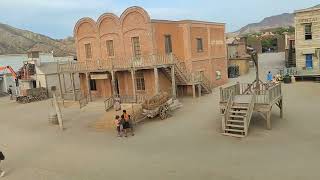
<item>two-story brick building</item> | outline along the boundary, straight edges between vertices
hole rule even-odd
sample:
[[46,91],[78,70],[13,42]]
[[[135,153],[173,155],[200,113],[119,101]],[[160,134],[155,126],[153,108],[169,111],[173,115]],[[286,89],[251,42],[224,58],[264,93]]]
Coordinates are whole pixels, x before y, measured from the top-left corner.
[[225,24],[221,23],[186,20],[180,21],[154,20],[150,19],[149,14],[143,9],[139,7],[130,7],[124,11],[120,17],[110,13],[106,13],[100,16],[97,22],[90,18],[84,18],[79,20],[75,26],[74,31],[78,61],[76,64],[62,65],[59,68],[60,74],[69,73],[80,73],[81,87],[82,94],[89,97],[109,97],[113,95],[128,96],[152,96],[160,92],[168,92],[174,96],[179,95],[193,94],[194,96],[201,92],[211,92],[212,85],[216,86],[221,85],[227,82],[227,63],[225,39]]
[[319,71],[320,63],[320,11],[320,7],[311,8],[295,11],[295,26],[296,30],[295,37],[296,59],[296,66],[298,70]]

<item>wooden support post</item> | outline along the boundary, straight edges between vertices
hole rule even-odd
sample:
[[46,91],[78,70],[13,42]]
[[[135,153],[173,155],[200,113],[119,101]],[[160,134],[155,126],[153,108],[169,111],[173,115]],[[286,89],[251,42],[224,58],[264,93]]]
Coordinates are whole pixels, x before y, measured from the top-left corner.
[[195,84],[192,84],[193,96],[193,98],[196,98],[196,91]]
[[70,77],[72,85],[73,99],[74,101],[78,100],[76,98],[75,86],[74,77],[74,73],[70,73]]
[[135,71],[136,70],[132,69],[131,72],[132,83],[133,93],[134,98],[136,98],[136,84]]
[[280,117],[282,120],[283,116],[283,101],[281,97],[279,104],[280,106]]
[[271,130],[272,129],[271,124],[271,108],[270,111],[269,110],[266,114],[267,128],[269,130]]
[[112,81],[111,79],[113,94],[114,96],[117,95],[116,85],[115,80],[115,72],[113,71],[111,71]]
[[[63,121],[60,107],[59,107],[55,93],[54,91],[53,93],[53,101],[54,101],[53,103],[55,107],[56,112],[58,119],[60,130],[63,130],[64,129],[63,125]],[[59,76],[60,78],[60,75]]]
[[198,84],[198,96],[201,97],[201,84]]
[[155,82],[155,94],[159,94],[159,78],[158,69],[156,66],[154,69],[154,74],[155,80],[154,84]]
[[175,74],[175,68],[173,65],[171,68],[171,72],[172,86],[172,94],[173,98],[176,98],[176,89]]
[[64,88],[64,93],[68,92],[67,91],[66,86],[65,77],[64,72],[62,75]]
[[61,99],[63,99],[64,98],[62,89],[61,78],[59,73],[58,76],[59,84],[60,88],[59,86],[60,94]]
[[92,100],[92,98],[90,84],[90,78],[89,73],[86,73],[86,79],[87,87],[87,91],[90,103]]

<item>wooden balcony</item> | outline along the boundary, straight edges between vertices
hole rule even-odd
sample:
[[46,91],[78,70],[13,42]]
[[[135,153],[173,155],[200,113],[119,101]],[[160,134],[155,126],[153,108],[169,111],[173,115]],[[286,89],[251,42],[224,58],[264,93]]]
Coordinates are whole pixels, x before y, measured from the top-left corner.
[[80,72],[86,72],[109,71],[113,71],[111,70],[117,71],[133,69],[146,69],[160,66],[168,66],[173,65],[177,61],[173,55],[146,55],[148,56],[132,57],[127,58],[125,57],[115,57],[109,58],[105,60],[90,60],[75,62],[70,62],[67,64],[58,64],[58,69],[59,73],[68,73],[73,72],[71,73]]

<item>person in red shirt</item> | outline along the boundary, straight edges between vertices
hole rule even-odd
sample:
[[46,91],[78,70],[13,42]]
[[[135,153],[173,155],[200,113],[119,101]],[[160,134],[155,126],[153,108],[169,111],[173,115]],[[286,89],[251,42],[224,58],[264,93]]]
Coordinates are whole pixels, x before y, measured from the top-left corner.
[[118,115],[116,115],[114,123],[115,123],[116,128],[118,135],[118,137],[122,137],[122,126],[120,118]]

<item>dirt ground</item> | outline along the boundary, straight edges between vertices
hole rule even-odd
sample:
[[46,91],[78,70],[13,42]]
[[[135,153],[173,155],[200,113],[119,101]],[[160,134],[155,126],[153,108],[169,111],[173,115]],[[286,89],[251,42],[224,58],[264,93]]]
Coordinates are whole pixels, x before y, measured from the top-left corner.
[[[117,138],[114,130],[96,131],[88,126],[104,116],[103,105],[99,103],[93,103],[81,111],[77,105],[63,109],[66,129],[64,132],[60,132],[59,127],[48,124],[48,116],[50,109],[49,101],[35,103],[24,105],[9,101],[7,97],[0,98],[0,150],[4,152],[7,159],[1,165],[7,172],[7,176],[2,179],[15,180],[123,180],[127,179],[136,180],[152,179],[159,180],[182,179],[186,180],[205,179],[230,180],[281,180],[320,179],[319,171],[320,132],[317,127],[320,123],[318,115],[320,98],[320,84],[309,82],[298,82],[293,84],[283,85],[284,99],[284,119],[280,119],[277,107],[273,107],[272,122],[273,130],[266,130],[266,123],[258,114],[253,117],[248,137],[241,139],[223,136],[220,132],[219,97],[219,89],[215,89],[214,93],[194,100],[187,98],[182,99],[184,106],[175,112],[173,117],[163,121],[156,120],[140,125],[136,130],[136,136],[127,138]],[[261,79],[270,68],[276,73],[276,68],[281,67],[283,63],[279,55],[269,54],[260,58],[261,70]],[[249,82],[254,79],[252,70],[249,75],[236,79],[229,80],[232,82],[239,81]]]

